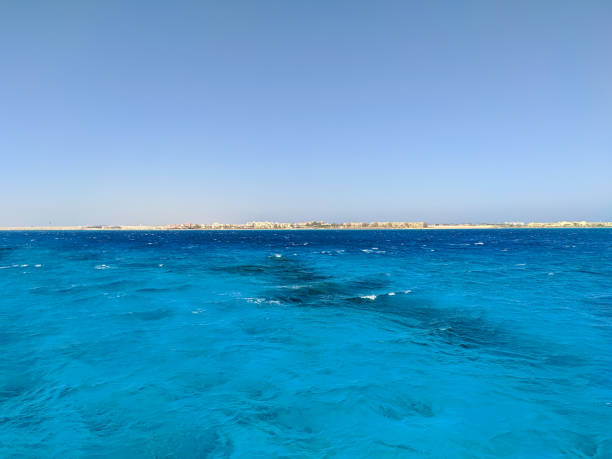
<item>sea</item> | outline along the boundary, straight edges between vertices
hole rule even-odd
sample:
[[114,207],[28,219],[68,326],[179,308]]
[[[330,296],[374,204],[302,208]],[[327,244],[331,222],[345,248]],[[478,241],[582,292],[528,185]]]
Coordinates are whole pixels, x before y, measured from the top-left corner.
[[455,457],[612,458],[612,229],[475,229],[455,230],[137,231],[0,231],[0,457],[89,457],[136,458],[255,457],[348,458]]

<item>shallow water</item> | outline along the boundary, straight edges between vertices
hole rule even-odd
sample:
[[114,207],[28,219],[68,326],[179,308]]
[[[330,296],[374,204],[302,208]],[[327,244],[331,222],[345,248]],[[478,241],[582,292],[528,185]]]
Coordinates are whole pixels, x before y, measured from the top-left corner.
[[612,231],[607,229],[573,230],[530,230],[388,231],[98,232],[0,232],[0,456],[34,457],[280,457],[612,457]]

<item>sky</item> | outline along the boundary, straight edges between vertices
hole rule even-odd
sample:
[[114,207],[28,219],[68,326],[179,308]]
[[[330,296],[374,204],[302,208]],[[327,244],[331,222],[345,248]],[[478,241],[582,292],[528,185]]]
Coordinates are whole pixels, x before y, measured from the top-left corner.
[[494,1],[333,0],[183,1],[0,1],[0,226],[200,223],[275,220],[478,222],[574,220],[612,221],[612,1]]

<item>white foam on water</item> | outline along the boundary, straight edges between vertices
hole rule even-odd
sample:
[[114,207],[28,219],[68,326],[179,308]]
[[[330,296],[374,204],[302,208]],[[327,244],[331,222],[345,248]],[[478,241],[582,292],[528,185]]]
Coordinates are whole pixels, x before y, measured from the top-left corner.
[[397,294],[395,292],[391,292],[387,294],[390,296],[394,296]]
[[282,303],[278,300],[269,300],[265,298],[261,298],[247,297],[248,298],[244,298],[248,303],[257,304],[262,304],[266,303],[267,304],[272,304],[279,305]]
[[42,264],[35,264],[34,267],[38,268],[42,267]]
[[95,266],[95,269],[98,270],[110,269],[110,266],[109,266],[105,264],[103,264]]
[[479,241],[479,242],[474,243],[474,245],[484,245],[484,242]]
[[372,300],[372,301],[376,299],[377,297],[377,295],[363,295],[365,296],[361,296],[360,298],[365,299]]

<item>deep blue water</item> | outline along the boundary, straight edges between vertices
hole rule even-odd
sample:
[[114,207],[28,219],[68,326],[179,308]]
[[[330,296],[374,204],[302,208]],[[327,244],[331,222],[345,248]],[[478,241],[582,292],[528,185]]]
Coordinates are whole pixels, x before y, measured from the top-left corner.
[[0,232],[0,456],[5,457],[490,457],[612,457],[612,230],[602,229],[580,230],[541,230],[200,232]]

